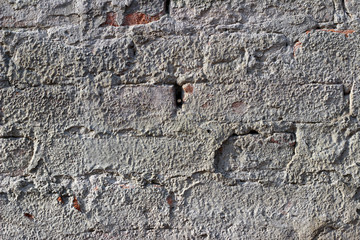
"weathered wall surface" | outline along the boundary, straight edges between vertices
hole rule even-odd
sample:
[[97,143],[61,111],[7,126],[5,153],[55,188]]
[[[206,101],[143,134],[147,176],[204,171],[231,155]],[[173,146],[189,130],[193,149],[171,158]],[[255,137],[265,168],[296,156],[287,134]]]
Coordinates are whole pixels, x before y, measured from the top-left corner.
[[360,44],[360,2],[356,0],[260,0],[166,0],[0,0],[0,239],[360,239],[360,80],[359,76]]

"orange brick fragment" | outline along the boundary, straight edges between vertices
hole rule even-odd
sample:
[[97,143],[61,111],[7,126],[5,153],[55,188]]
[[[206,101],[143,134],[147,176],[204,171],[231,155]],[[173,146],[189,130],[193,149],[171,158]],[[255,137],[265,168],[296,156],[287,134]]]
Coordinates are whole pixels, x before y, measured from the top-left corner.
[[116,16],[117,16],[115,12],[108,12],[106,16],[106,20],[103,24],[99,25],[102,27],[109,26],[119,27],[119,25],[116,20]]
[[279,144],[281,143],[273,138],[272,138],[268,141],[271,143],[275,143]]
[[166,199],[167,202],[170,207],[174,206],[173,205],[173,200],[172,196],[169,195]]
[[76,209],[81,212],[81,208],[79,203],[76,197],[77,196],[74,196],[73,203],[73,207]]
[[32,220],[34,219],[34,216],[32,214],[28,213],[24,213],[24,216]]
[[296,51],[300,48],[302,47],[302,42],[299,42],[299,41],[295,43],[294,46],[293,50],[294,56],[296,55]]
[[150,16],[146,14],[140,12],[136,12],[128,15],[125,17],[122,25],[125,26],[135,25],[142,24],[146,24],[151,22],[156,21],[160,19],[160,14],[154,15],[155,16]]
[[60,195],[57,199],[58,202],[62,204],[64,204],[64,202],[61,196]]
[[191,84],[187,84],[183,86],[183,88],[185,92],[190,94],[193,93],[193,86]]
[[344,30],[328,29],[321,29],[321,31],[330,32],[345,34],[345,37],[348,37],[350,33],[351,34],[355,32],[355,30]]

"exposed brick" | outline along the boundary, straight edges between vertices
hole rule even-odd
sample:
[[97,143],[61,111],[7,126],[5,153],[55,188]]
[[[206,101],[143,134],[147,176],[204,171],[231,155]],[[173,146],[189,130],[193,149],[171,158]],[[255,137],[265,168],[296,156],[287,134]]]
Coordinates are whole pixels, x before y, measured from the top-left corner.
[[193,92],[193,86],[191,84],[187,84],[183,86],[183,88],[185,92],[185,93],[190,94]]
[[142,24],[146,24],[154,21],[158,21],[159,20],[161,15],[159,14],[152,16],[150,16],[146,14],[138,12],[137,12],[125,16],[122,26],[128,26]]
[[355,32],[355,30],[345,30],[329,29],[322,29],[319,31],[331,32],[336,33],[340,33],[345,35],[345,37],[348,37],[350,33],[351,34]]
[[296,57],[296,51],[300,48],[302,47],[302,43],[298,41],[298,43],[297,41],[294,45],[293,51],[294,53],[294,57]]
[[106,21],[104,23],[99,26],[103,27],[106,26],[110,26],[119,27],[119,24],[117,22],[116,17],[117,19],[117,14],[114,12],[109,12],[107,13],[106,14]]

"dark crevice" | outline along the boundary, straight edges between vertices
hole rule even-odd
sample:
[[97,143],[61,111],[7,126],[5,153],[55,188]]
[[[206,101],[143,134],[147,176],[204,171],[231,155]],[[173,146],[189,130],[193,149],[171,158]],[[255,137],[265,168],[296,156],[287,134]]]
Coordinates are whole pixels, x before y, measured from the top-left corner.
[[72,126],[64,130],[64,134],[69,135],[77,135],[75,134],[82,135],[88,134],[95,131],[92,131],[94,130],[89,129],[84,126]]
[[165,0],[164,3],[164,13],[166,14],[170,14],[170,0]]
[[129,44],[129,52],[131,57],[135,58],[136,56],[137,50],[134,42],[131,42],[130,46]]
[[360,201],[360,188],[357,188],[357,189],[353,197],[353,200],[356,201]]
[[332,231],[337,230],[330,224],[326,224],[322,226],[315,230],[312,234],[312,238],[310,239],[315,240],[319,239],[319,237],[328,233]]
[[248,134],[255,135],[259,134],[259,132],[255,130],[250,130]]
[[36,166],[31,169],[30,168],[30,173],[34,173],[38,171],[41,167],[42,166],[45,164],[43,159],[40,159],[37,164]]
[[174,85],[175,91],[175,103],[177,108],[182,108],[183,102],[183,96],[184,94],[183,89],[180,85],[176,84]]
[[176,204],[175,195],[173,192],[169,192],[168,196],[166,197],[166,201],[169,207],[169,216],[172,217],[173,217],[174,213],[174,209]]
[[345,17],[348,17],[346,16],[351,17],[349,12],[346,6],[345,1],[346,0],[341,0],[341,5],[342,3],[343,10],[345,14]]
[[24,213],[24,216],[31,220],[35,219],[34,218],[34,216],[32,214],[28,213]]
[[0,139],[12,139],[13,140],[17,139],[26,138],[24,136],[16,135],[12,136],[11,135],[7,136],[0,136]]
[[7,79],[2,79],[4,80],[0,80],[0,88],[6,88],[11,87],[11,84],[9,80]]
[[215,173],[223,173],[223,167],[221,166],[222,162],[223,152],[226,147],[230,144],[232,138],[238,137],[240,135],[234,134],[233,134],[228,137],[228,138],[223,141],[221,145],[215,152],[214,161],[213,165]]
[[348,88],[344,86],[343,87],[343,93],[345,97],[350,95],[352,91],[352,88]]

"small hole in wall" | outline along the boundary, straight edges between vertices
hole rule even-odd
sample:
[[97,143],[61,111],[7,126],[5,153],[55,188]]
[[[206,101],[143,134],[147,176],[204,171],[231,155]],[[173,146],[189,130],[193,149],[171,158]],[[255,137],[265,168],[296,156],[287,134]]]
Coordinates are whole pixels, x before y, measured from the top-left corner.
[[133,41],[129,46],[129,53],[134,57],[136,57],[136,54],[137,50],[135,45]]
[[255,130],[250,130],[249,134],[255,135],[259,134],[259,132]]
[[24,216],[32,220],[34,219],[34,216],[32,214],[28,213],[24,213]]
[[210,134],[211,132],[212,131],[208,129],[207,132],[208,133]]
[[175,102],[177,107],[180,108],[182,107],[183,103],[183,88],[180,86],[176,84],[174,87],[175,89]]
[[208,236],[208,234],[204,233],[203,233],[198,236],[202,238],[207,238]]
[[344,96],[349,96],[351,92],[351,88],[347,88],[345,86],[343,92],[344,90]]
[[357,214],[360,215],[360,209],[356,209]]

